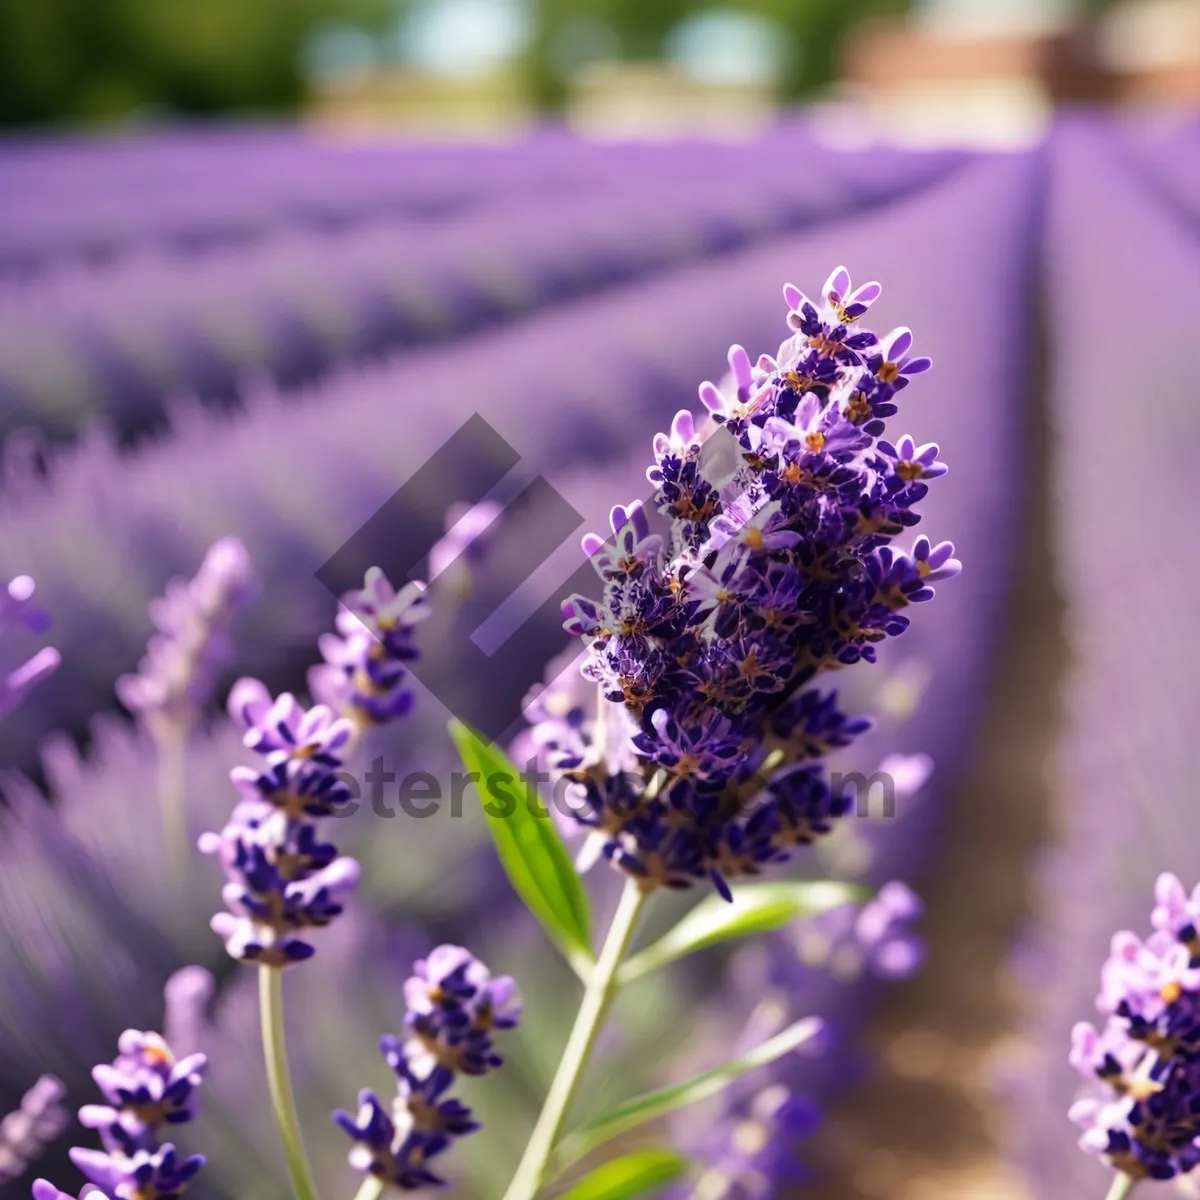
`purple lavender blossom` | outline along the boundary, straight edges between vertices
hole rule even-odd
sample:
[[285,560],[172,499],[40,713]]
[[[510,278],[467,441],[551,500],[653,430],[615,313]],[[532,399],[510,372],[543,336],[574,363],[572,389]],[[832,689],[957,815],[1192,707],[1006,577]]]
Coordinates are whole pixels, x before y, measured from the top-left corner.
[[187,727],[211,699],[220,673],[233,659],[233,646],[227,629],[234,616],[254,600],[259,592],[248,553],[240,540],[228,536],[210,546],[194,579],[176,578],[169,582],[163,596],[150,603],[150,618],[159,632],[149,642],[137,674],[121,676],[116,685],[119,700],[154,728],[171,724]]
[[[833,748],[846,745],[870,725],[839,711],[835,696],[809,686],[819,673],[876,658],[876,644],[908,628],[907,607],[934,597],[933,580],[952,577],[960,568],[949,542],[934,547],[923,537],[908,555],[889,543],[920,520],[913,508],[944,470],[936,445],[876,440],[907,377],[926,368],[927,360],[905,360],[912,335],[900,329],[884,340],[854,325],[882,291],[874,282],[853,290],[845,268],[836,269],[816,303],[788,284],[790,339],[754,364],[741,346],[730,349],[732,387],[728,395],[709,382],[700,387],[701,400],[732,440],[737,456],[722,464],[730,439],[707,446],[686,410],[654,442],[657,463],[648,472],[669,535],[651,532],[649,515],[637,504],[612,510],[613,549],[591,534],[583,542],[605,585],[601,601],[573,595],[563,604],[564,627],[589,644],[582,671],[607,702],[623,708],[634,728],[602,731],[556,726],[534,736],[538,746],[556,748],[554,768],[584,792],[578,820],[605,835],[604,854],[645,889],[687,887],[706,876],[727,897],[729,877],[755,874],[829,831],[849,805],[830,791],[820,760]],[[615,757],[635,756],[641,777],[604,771],[614,737],[625,740]]]
[[64,1131],[69,1123],[69,1117],[62,1103],[66,1090],[61,1081],[52,1075],[43,1075],[24,1095],[18,1108],[0,1120],[0,1184],[20,1177],[29,1165]]
[[338,855],[336,847],[319,839],[315,818],[331,814],[350,799],[349,787],[339,776],[342,750],[351,742],[352,725],[321,705],[306,711],[287,693],[274,700],[259,680],[243,679],[236,684],[229,698],[229,715],[244,731],[244,744],[265,757],[263,769],[236,767],[229,776],[242,797],[221,833],[206,833],[198,843],[202,852],[216,856],[228,878],[221,895],[229,911],[216,914],[210,924],[235,959],[277,969],[305,960],[316,952],[306,939],[311,931],[328,925],[343,912],[343,901],[357,886],[360,865],[352,858]]
[[1113,936],[1109,958],[1103,966],[1097,1008],[1108,1019],[1101,1030],[1084,1021],[1073,1027],[1070,1063],[1080,1074],[1095,1081],[1091,1090],[1073,1105],[1068,1116],[1085,1131],[1078,1142],[1083,1151],[1101,1156],[1115,1169],[1134,1179],[1169,1179],[1190,1173],[1200,1162],[1200,935],[1200,886],[1189,896],[1175,876],[1163,873],[1156,882],[1156,904],[1151,917],[1153,932],[1144,941],[1128,930]]
[[[820,1111],[810,1099],[789,1089],[784,1083],[775,1081],[729,1103],[709,1133],[692,1152],[697,1162],[704,1164],[697,1187],[701,1195],[718,1197],[722,1200],[766,1200],[779,1194],[780,1187],[805,1181],[810,1174],[795,1157],[795,1146],[811,1137],[820,1125]],[[680,1197],[697,1194],[691,1189],[679,1192]]]
[[[196,1115],[199,1086],[206,1066],[205,1055],[197,1054],[178,1060],[160,1035],[127,1029],[118,1040],[118,1056],[111,1065],[98,1065],[92,1073],[108,1104],[83,1106],[79,1114],[80,1123],[99,1132],[103,1151],[72,1147],[70,1158],[100,1193],[111,1200],[141,1200],[144,1196],[159,1200],[178,1200],[205,1163],[203,1155],[180,1158],[172,1144],[158,1142],[162,1126],[189,1123]],[[37,1180],[33,1187],[34,1200],[53,1200],[64,1195],[45,1180]]]
[[431,581],[450,571],[452,590],[461,595],[469,593],[473,584],[473,569],[479,565],[486,553],[488,529],[501,512],[501,506],[493,501],[483,501],[474,505],[454,504],[447,511],[445,521],[446,535],[435,544],[429,555],[429,577]]
[[514,981],[509,977],[492,978],[486,966],[462,947],[444,944],[414,964],[414,974],[405,984],[407,1039],[384,1035],[379,1046],[398,1083],[390,1114],[373,1091],[364,1088],[359,1094],[359,1108],[355,1116],[339,1109],[333,1120],[355,1141],[347,1160],[353,1168],[406,1191],[446,1182],[428,1167],[429,1160],[445,1152],[455,1139],[480,1129],[466,1105],[446,1095],[457,1074],[481,1075],[503,1064],[493,1044],[493,1031],[516,1028],[521,1011]]
[[796,946],[801,961],[808,967],[827,969],[838,980],[851,981],[866,972],[885,979],[907,978],[916,972],[924,960],[926,946],[911,924],[923,915],[924,905],[918,896],[902,882],[893,881],[884,885],[874,897],[863,906],[846,905],[818,914],[797,927]]
[[414,696],[408,689],[410,675],[408,664],[419,655],[413,642],[415,626],[427,618],[430,611],[422,583],[411,582],[397,591],[377,566],[367,571],[362,590],[345,594],[336,620],[337,634],[323,634],[317,642],[325,662],[309,671],[309,683],[313,696],[361,730],[399,718],[411,711]]
[[[57,668],[61,662],[59,652],[51,647],[44,647],[22,665],[6,674],[0,672],[0,719],[20,705],[28,691]],[[12,579],[4,593],[0,595],[0,633],[12,625],[20,624],[34,632],[44,632],[50,625],[49,615],[34,602],[35,584],[32,578],[23,574]]]

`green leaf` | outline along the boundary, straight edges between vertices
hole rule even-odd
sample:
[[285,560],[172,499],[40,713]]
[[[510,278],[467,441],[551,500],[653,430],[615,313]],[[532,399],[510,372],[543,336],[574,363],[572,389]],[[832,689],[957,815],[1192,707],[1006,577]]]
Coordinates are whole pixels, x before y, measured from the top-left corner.
[[813,882],[778,882],[748,885],[734,889],[732,903],[712,894],[690,911],[661,939],[629,960],[620,970],[619,981],[625,984],[659,967],[701,949],[729,940],[766,932],[783,926],[799,918],[842,905],[861,902],[870,894],[860,886],[833,881]]
[[558,1199],[561,1200],[626,1200],[647,1194],[649,1190],[674,1182],[684,1175],[687,1164],[686,1160],[674,1152],[662,1150],[644,1150],[627,1155],[598,1167]]
[[822,1024],[819,1018],[811,1017],[798,1021],[745,1055],[697,1075],[687,1082],[648,1093],[615,1108],[584,1125],[565,1139],[552,1158],[552,1174],[557,1175],[584,1156],[617,1136],[678,1109],[707,1099],[747,1072],[767,1065],[808,1042],[818,1034]]
[[518,769],[498,747],[486,741],[456,718],[449,723],[450,735],[479,795],[501,863],[513,887],[578,973],[585,976],[594,959],[591,946],[589,902],[585,889],[558,834],[555,824],[535,792],[520,779]]

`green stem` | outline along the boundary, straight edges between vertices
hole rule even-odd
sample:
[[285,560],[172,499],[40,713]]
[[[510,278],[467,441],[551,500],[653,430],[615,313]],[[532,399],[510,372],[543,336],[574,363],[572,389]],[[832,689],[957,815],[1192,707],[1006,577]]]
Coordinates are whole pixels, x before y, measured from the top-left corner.
[[187,823],[186,784],[186,751],[188,732],[184,723],[168,722],[159,725],[155,732],[157,746],[159,795],[165,852],[175,880],[182,883],[188,876],[193,848],[190,844]]
[[1136,1183],[1136,1179],[1123,1173],[1118,1173],[1114,1178],[1105,1200],[1124,1200],[1128,1197]]
[[378,1200],[384,1191],[384,1183],[376,1177],[370,1176],[364,1181],[353,1200]]
[[269,1092],[284,1145],[286,1161],[296,1200],[319,1200],[302,1140],[287,1058],[283,1014],[282,970],[260,966],[259,978],[260,1019]]
[[504,1200],[534,1200],[543,1183],[549,1159],[560,1134],[617,987],[617,972],[631,941],[645,898],[644,894],[633,880],[628,879],[599,958],[588,982],[579,1011],[539,1117]]

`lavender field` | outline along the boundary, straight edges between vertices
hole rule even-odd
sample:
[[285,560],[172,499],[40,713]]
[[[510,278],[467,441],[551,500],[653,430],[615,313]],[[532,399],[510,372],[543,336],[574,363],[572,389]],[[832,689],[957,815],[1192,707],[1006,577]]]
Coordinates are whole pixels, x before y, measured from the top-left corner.
[[[114,1200],[376,1200],[384,1184],[419,1191],[433,1162],[451,1196],[489,1200],[513,1177],[549,1183],[522,1156],[548,1088],[554,1096],[575,1035],[576,974],[595,980],[591,953],[531,900],[473,790],[455,793],[461,731],[483,729],[515,762],[550,761],[595,807],[595,820],[552,819],[553,846],[601,858],[562,894],[618,925],[636,887],[654,896],[633,945],[633,964],[704,896],[791,883],[811,900],[766,921],[758,935],[629,972],[628,990],[606,997],[569,1128],[599,1125],[628,1096],[682,1083],[820,1018],[821,1033],[622,1128],[620,1153],[665,1156],[644,1190],[605,1190],[568,1161],[560,1182],[535,1194],[673,1200],[1098,1198],[1114,1167],[1165,1196],[1178,1183],[1140,1177],[1161,1160],[1108,1142],[1100,1155],[1066,1116],[1085,1082],[1069,1061],[1073,1025],[1091,1019],[1110,938],[1148,930],[1156,877],[1200,880],[1193,806],[1200,686],[1187,610],[1195,538],[1187,498],[1199,437],[1191,347],[1200,310],[1200,131],[1071,115],[1033,150],[986,152],[833,148],[797,117],[753,142],[590,143],[549,127],[508,145],[343,142],[270,126],[0,143],[0,1196],[77,1196],[83,1183],[68,1149],[127,1127],[90,1106],[124,1029],[161,1031],[176,1054],[205,1056],[202,1105],[177,1080],[172,1143],[209,1160],[171,1190],[167,1172],[98,1185]],[[837,708],[801,711],[815,769],[885,773],[891,803],[808,816],[787,862],[778,836],[760,854],[756,819],[708,830],[699,858],[676,848],[720,765],[748,742],[707,717],[703,745],[678,714],[704,614],[706,636],[742,648],[737,713],[764,701],[758,672],[796,698],[770,712],[774,733],[760,740],[768,774],[799,735],[779,714],[815,699],[818,669]],[[284,773],[291,819],[315,839],[336,766],[356,782],[354,812],[313,841],[293,936],[261,941],[271,860],[250,868],[230,814],[265,789],[253,754]],[[414,1033],[483,1127],[423,1126],[400,1163],[354,1114],[360,1088],[384,1089],[379,1036]],[[686,481],[731,432],[767,496],[800,479],[819,503],[839,506],[842,549],[827,561],[814,549],[824,527],[764,519],[744,538],[732,494]],[[255,977],[282,979],[291,1079],[314,1189],[304,1195],[265,1071]],[[733,566],[720,576],[721,536],[827,590],[801,616],[780,574],[770,618],[729,631]],[[674,521],[696,562],[673,578],[683,608],[625,627],[630,594],[666,543],[624,508],[602,550],[612,507],[638,500]],[[450,798],[431,818],[372,808],[372,772],[427,779]],[[594,798],[617,783],[616,745],[659,766],[625,825]],[[783,667],[746,650],[778,617],[795,642]],[[471,963],[437,981],[434,946],[470,947]],[[1200,995],[1187,964],[1155,996]],[[414,1018],[413,960],[433,1006]],[[519,1023],[502,977],[513,976],[525,1005]],[[861,613],[843,599],[871,583]]]

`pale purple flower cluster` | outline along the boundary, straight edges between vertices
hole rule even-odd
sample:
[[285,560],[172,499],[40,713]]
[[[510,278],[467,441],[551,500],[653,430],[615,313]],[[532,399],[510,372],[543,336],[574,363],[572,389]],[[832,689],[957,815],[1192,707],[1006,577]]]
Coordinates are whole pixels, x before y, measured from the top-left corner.
[[430,610],[423,583],[411,582],[397,591],[377,566],[367,571],[363,589],[345,594],[336,621],[337,633],[322,634],[317,643],[325,662],[309,670],[309,685],[314,697],[360,729],[385,723],[408,714],[414,697],[408,688],[410,674],[408,664],[418,656],[413,640],[416,625],[428,617]]
[[[112,1064],[96,1066],[92,1074],[107,1103],[84,1106],[79,1113],[80,1124],[98,1131],[104,1151],[72,1148],[70,1158],[102,1196],[115,1200],[175,1200],[183,1196],[206,1160],[200,1154],[182,1158],[171,1143],[159,1143],[163,1126],[190,1122],[197,1114],[198,1090],[206,1064],[205,1055],[197,1054],[178,1060],[160,1035],[127,1029],[118,1042],[118,1056]],[[73,1200],[68,1195],[40,1178],[33,1184],[33,1200]]]
[[[27,575],[14,577],[0,595],[0,634],[13,625],[21,625],[33,632],[45,632],[50,626],[50,616],[34,601],[35,581]],[[61,660],[58,651],[51,647],[44,647],[23,664],[10,672],[0,671],[0,718],[17,708],[32,687],[57,669]]]
[[1110,956],[1103,966],[1097,1008],[1108,1018],[1102,1030],[1082,1021],[1072,1029],[1071,1065],[1099,1084],[1071,1107],[1070,1118],[1085,1130],[1079,1144],[1085,1151],[1103,1156],[1113,1167],[1135,1179],[1167,1179],[1193,1171],[1200,1159],[1200,885],[1189,896],[1176,876],[1163,873],[1156,882],[1156,903],[1151,916],[1153,931],[1145,941],[1128,931],[1118,932],[1112,939]]
[[217,855],[228,879],[221,895],[229,911],[216,914],[211,924],[233,958],[277,969],[311,957],[315,951],[306,938],[313,930],[327,925],[343,911],[343,900],[356,886],[360,869],[354,858],[340,857],[335,846],[320,840],[317,819],[329,816],[351,799],[350,789],[339,774],[343,752],[352,740],[353,725],[322,705],[306,711],[289,693],[274,699],[259,680],[244,679],[235,684],[229,699],[229,715],[244,731],[244,744],[264,757],[260,768],[237,767],[230,777],[242,797],[221,834],[205,834],[200,841],[201,852]]
[[473,585],[473,570],[483,561],[488,545],[487,531],[502,511],[498,502],[486,500],[474,505],[456,504],[448,508],[445,519],[445,536],[435,544],[429,555],[429,576],[431,581],[451,572],[447,579],[453,591],[461,595],[469,593]]
[[[537,739],[563,746],[554,765],[575,784],[578,819],[603,834],[605,855],[646,889],[687,887],[706,876],[727,896],[729,876],[753,875],[829,830],[848,805],[827,783],[820,759],[869,727],[837,710],[836,698],[808,687],[818,673],[875,658],[876,644],[908,628],[907,606],[933,598],[933,583],[959,573],[952,545],[918,538],[908,554],[889,543],[920,520],[914,508],[945,469],[936,446],[880,439],[901,390],[931,362],[910,356],[911,332],[900,328],[883,339],[854,325],[882,290],[874,282],[854,291],[841,267],[829,277],[819,303],[786,286],[792,337],[754,365],[741,346],[731,349],[732,394],[705,382],[699,395],[723,431],[706,441],[685,409],[655,441],[655,505],[668,527],[658,534],[639,502],[613,509],[611,541],[588,534],[583,545],[605,583],[599,602],[575,594],[563,606],[566,629],[588,641],[583,673],[627,719],[600,721],[601,734],[559,719]],[[640,771],[611,774],[606,763],[633,754]],[[609,742],[628,733],[628,744],[615,753]]]
[[163,724],[187,726],[211,699],[221,671],[233,661],[234,649],[228,630],[233,617],[257,597],[259,588],[247,550],[240,540],[228,536],[214,543],[207,552],[195,579],[177,578],[169,582],[162,597],[151,602],[149,612],[158,633],[150,639],[137,674],[122,676],[115,685],[119,700],[133,712],[138,713],[153,728]]
[[66,1092],[63,1083],[52,1075],[42,1075],[23,1097],[19,1107],[0,1120],[0,1183],[8,1182],[21,1176],[29,1164],[41,1154],[45,1147],[62,1133],[70,1122],[62,1102]]
[[810,917],[798,925],[796,944],[801,962],[806,966],[828,970],[836,979],[849,981],[866,972],[885,979],[907,978],[916,972],[924,960],[927,946],[912,924],[924,914],[924,904],[912,889],[899,880],[884,885],[866,905],[842,905]]
[[355,1142],[348,1158],[352,1167],[406,1191],[446,1182],[429,1167],[430,1160],[443,1153],[456,1139],[480,1128],[468,1107],[446,1095],[458,1074],[481,1075],[503,1064],[494,1047],[493,1032],[515,1028],[522,1010],[514,981],[508,976],[492,978],[486,966],[462,947],[444,944],[414,964],[414,973],[404,986],[407,1038],[384,1036],[379,1045],[396,1078],[397,1090],[389,1111],[371,1089],[361,1090],[357,1115],[338,1110],[333,1118]]

